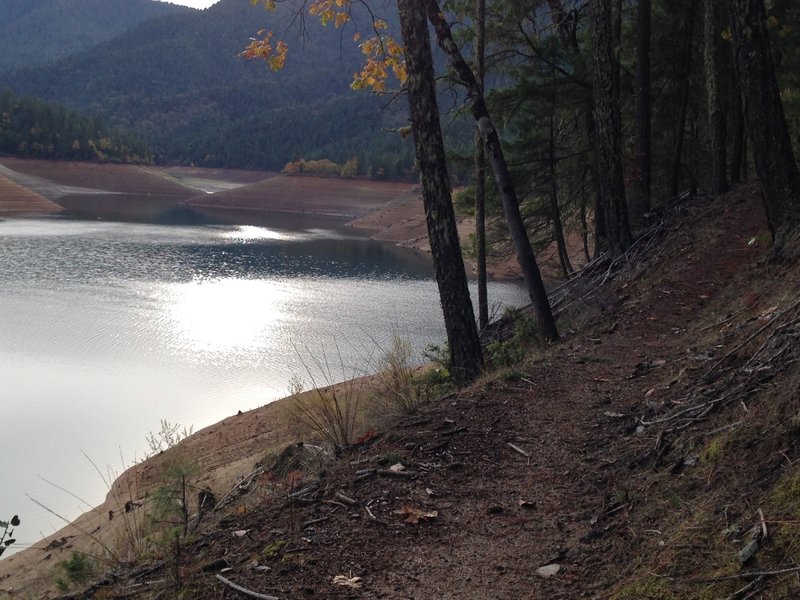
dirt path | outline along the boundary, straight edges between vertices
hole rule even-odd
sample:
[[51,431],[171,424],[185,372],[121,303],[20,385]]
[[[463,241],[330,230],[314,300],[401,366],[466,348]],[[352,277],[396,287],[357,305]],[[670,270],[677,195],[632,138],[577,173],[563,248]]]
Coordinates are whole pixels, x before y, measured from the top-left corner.
[[[252,492],[265,498],[256,511],[236,514],[235,507],[210,526],[209,534],[192,547],[196,586],[188,585],[197,598],[234,597],[218,583],[199,574],[201,566],[223,557],[232,569],[225,576],[251,589],[281,597],[370,598],[557,598],[602,597],[637,567],[644,543],[630,495],[639,476],[627,459],[651,446],[653,440],[636,434],[636,418],[659,396],[659,390],[690,358],[701,326],[729,306],[742,269],[764,250],[748,242],[764,229],[763,215],[752,188],[726,203],[700,200],[685,209],[680,229],[672,231],[657,260],[652,260],[647,271],[631,272],[571,316],[578,331],[510,377],[481,383],[351,451],[327,469],[317,497],[331,500],[290,507],[262,486]],[[409,477],[358,476],[387,458],[407,466]],[[362,578],[358,590],[331,583],[336,575]],[[415,524],[406,522],[400,513],[414,509],[430,516]],[[559,565],[558,573],[550,578],[537,574],[538,567]],[[334,493],[355,501],[352,506]],[[248,532],[238,539],[232,531]]]
[[[560,318],[563,340],[511,371],[501,372],[361,443],[331,463],[297,467],[291,480],[265,474],[255,479],[219,511],[207,516],[195,541],[183,550],[182,580],[189,598],[238,598],[213,575],[225,567],[224,577],[257,592],[285,598],[607,598],[616,588],[622,598],[690,597],[636,591],[626,595],[617,589],[650,558],[673,548],[666,534],[684,514],[664,509],[655,483],[653,451],[660,439],[654,432],[637,430],[638,418],[680,400],[681,390],[701,378],[704,353],[718,346],[718,324],[739,310],[761,310],[749,296],[760,294],[753,265],[765,250],[765,220],[755,186],[746,187],[722,200],[696,199],[678,207],[661,242],[608,286],[592,290]],[[112,579],[110,586],[119,593],[155,593],[154,580],[170,581],[174,574],[166,563],[145,572]],[[256,420],[243,416],[225,420],[226,439],[257,439]],[[287,494],[308,485],[317,486],[296,501],[287,501]],[[202,452],[226,452],[206,436]],[[350,587],[333,583],[335,576],[358,577]],[[406,467],[403,475],[386,471],[398,461]],[[687,490],[702,494],[696,483],[686,480]],[[549,576],[536,570],[546,566],[557,572]]]

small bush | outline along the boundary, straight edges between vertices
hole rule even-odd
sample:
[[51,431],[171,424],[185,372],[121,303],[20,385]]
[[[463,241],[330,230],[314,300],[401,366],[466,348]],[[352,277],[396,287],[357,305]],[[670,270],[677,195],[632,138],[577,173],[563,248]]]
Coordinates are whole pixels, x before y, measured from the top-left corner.
[[353,444],[360,402],[354,381],[349,381],[324,388],[316,388],[309,391],[303,391],[302,380],[295,380],[287,411],[290,418],[303,424],[335,450],[341,450]]
[[[316,435],[319,440],[328,445],[336,452],[353,444],[358,424],[362,418],[364,387],[363,372],[359,373],[352,367],[347,367],[344,363],[338,344],[334,343],[334,347],[338,361],[332,361],[323,346],[318,354],[311,353],[306,347],[304,353],[295,350],[309,380],[310,389],[306,392],[306,383],[301,376],[295,375],[290,382],[286,411],[291,427],[301,425]],[[369,364],[369,358],[364,358],[364,364]]]
[[395,336],[392,341],[392,347],[383,354],[381,362],[378,367],[379,372],[376,378],[376,397],[382,403],[405,414],[413,414],[429,396],[428,387],[423,379],[417,375],[417,370],[413,365],[413,353],[410,343],[405,339]]
[[82,585],[88,582],[93,575],[95,570],[95,563],[88,555],[73,551],[69,559],[58,563],[58,567],[63,573],[63,577],[59,577],[56,582],[57,587],[63,592],[68,591],[73,585]]
[[164,418],[160,421],[161,427],[160,431],[155,434],[151,432],[146,438],[150,450],[146,457],[154,456],[175,446],[193,434],[193,426],[187,427],[182,427],[178,424],[172,424]]
[[513,323],[513,332],[510,338],[490,342],[486,348],[486,354],[491,365],[494,369],[516,366],[524,360],[529,350],[539,340],[538,331],[534,317],[517,309],[509,308],[504,317]]

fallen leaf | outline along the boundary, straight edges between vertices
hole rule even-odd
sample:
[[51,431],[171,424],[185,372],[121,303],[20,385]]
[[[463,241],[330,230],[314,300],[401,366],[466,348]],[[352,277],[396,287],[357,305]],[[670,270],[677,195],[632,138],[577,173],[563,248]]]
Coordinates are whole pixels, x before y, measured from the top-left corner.
[[406,470],[406,467],[400,463],[397,463],[388,468],[390,471],[395,472],[401,472]]
[[361,578],[357,576],[355,577],[350,577],[343,575],[338,575],[333,578],[333,584],[338,585],[349,587],[355,589],[361,588],[363,582]]
[[241,504],[237,506],[236,505],[235,512],[236,514],[241,515],[246,514],[247,510],[246,505],[242,504]]
[[394,514],[403,515],[406,517],[405,522],[416,524],[418,524],[420,520],[424,520],[436,518],[438,515],[438,511],[426,511],[409,506],[404,506],[394,512]]
[[548,578],[553,576],[557,574],[561,569],[561,565],[553,563],[553,564],[546,565],[541,567],[536,570],[536,574],[544,578]]

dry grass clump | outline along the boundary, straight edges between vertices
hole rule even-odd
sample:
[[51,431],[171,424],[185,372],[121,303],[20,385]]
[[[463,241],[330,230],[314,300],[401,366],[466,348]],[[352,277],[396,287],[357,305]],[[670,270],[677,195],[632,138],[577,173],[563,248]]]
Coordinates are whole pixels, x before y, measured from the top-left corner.
[[414,365],[414,354],[409,341],[398,336],[394,336],[391,347],[382,355],[378,373],[375,377],[374,386],[374,394],[377,401],[383,406],[405,415],[414,414],[430,395],[428,386],[421,375],[420,368]]

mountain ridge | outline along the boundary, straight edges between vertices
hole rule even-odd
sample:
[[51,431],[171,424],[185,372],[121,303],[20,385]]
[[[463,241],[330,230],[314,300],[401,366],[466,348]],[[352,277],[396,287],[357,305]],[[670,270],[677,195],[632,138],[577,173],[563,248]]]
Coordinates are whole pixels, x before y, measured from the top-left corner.
[[[381,172],[391,176],[404,173],[413,163],[412,144],[387,131],[405,123],[405,106],[349,89],[350,76],[360,66],[362,57],[349,29],[315,28],[310,36],[298,38],[298,33],[285,30],[294,16],[286,7],[271,12],[252,6],[249,0],[223,0],[206,10],[173,13],[150,19],[112,39],[61,59],[53,65],[16,69],[4,75],[13,92],[57,101],[114,125],[137,131],[146,139],[161,162],[216,167],[238,167],[276,170],[296,158],[329,158],[339,163],[357,155],[363,172]],[[238,55],[261,28],[282,32],[291,46],[285,69],[272,73],[262,64],[248,61]]]

